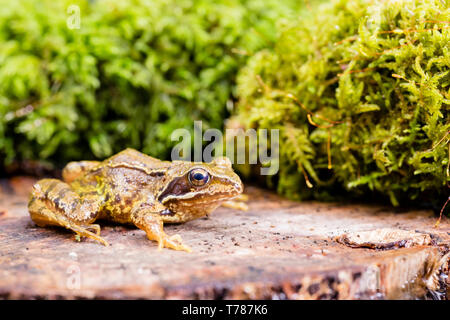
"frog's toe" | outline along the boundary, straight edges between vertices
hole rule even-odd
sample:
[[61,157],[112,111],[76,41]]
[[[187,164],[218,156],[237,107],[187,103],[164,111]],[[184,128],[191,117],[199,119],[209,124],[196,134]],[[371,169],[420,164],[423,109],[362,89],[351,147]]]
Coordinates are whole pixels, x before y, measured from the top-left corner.
[[180,251],[184,251],[189,253],[193,251],[192,250],[189,246],[182,244],[180,244],[173,248],[175,250]]
[[101,229],[100,225],[96,224],[91,224],[87,226],[86,225],[86,229],[92,229],[96,232],[94,233],[99,236],[100,234]]
[[177,234],[165,239],[165,243],[164,243],[167,248],[169,248],[180,251],[192,252],[192,250],[189,246],[185,245],[182,243],[182,239],[180,235]]
[[164,248],[167,248],[175,250],[180,251],[192,252],[191,248],[187,246],[182,243],[182,238],[177,233],[176,235],[169,237],[166,236],[156,240],[158,243],[158,251],[160,251]]
[[227,201],[221,204],[223,205],[221,206],[237,210],[244,211],[248,211],[248,206],[246,203],[238,201],[230,200],[231,201]]
[[99,236],[100,230],[100,226],[98,225],[89,225],[88,229],[89,228],[93,227],[96,231],[96,233],[91,232],[86,229],[88,228],[84,228],[76,225],[71,225],[70,228],[71,229],[79,236],[81,236],[93,239],[101,243],[106,246],[109,246],[109,243],[101,237]]
[[181,244],[182,243],[182,239],[180,235],[178,234],[176,234],[172,236],[169,239],[172,241],[177,242]]
[[250,199],[249,198],[247,194],[242,194],[244,193],[240,194],[233,199],[236,201],[241,201],[246,202]]

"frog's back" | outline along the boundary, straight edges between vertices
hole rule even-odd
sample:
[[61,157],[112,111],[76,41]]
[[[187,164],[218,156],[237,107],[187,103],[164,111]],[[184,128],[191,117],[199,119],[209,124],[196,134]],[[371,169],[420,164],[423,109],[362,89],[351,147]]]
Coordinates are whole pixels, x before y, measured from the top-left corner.
[[170,167],[170,162],[160,160],[147,155],[140,152],[134,149],[128,148],[120,152],[105,160],[104,164],[111,167],[119,167],[121,166],[134,168],[141,169],[147,173],[151,173],[153,171],[157,171],[166,168]]
[[110,191],[116,195],[119,193],[127,194],[130,190],[132,194],[127,195],[131,197],[145,189],[154,192],[160,184],[159,182],[164,179],[167,169],[171,166],[170,162],[164,161],[148,156],[133,149],[125,149],[125,150],[105,160],[102,165],[102,175],[105,183],[109,185]]
[[171,162],[162,161],[158,159],[148,156],[133,149],[127,149],[103,161],[101,168],[102,183],[106,186],[105,191],[106,206],[102,217],[113,220],[120,223],[129,223],[130,219],[129,214],[132,208],[144,195],[148,197],[148,201],[154,201],[153,194],[158,191],[159,183],[164,178],[164,174]]

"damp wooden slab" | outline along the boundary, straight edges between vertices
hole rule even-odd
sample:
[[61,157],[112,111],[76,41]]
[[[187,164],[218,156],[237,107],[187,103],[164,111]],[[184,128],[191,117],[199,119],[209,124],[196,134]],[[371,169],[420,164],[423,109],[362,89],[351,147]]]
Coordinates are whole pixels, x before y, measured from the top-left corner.
[[[60,228],[41,228],[34,225],[27,211],[28,193],[35,179],[18,177],[9,180],[0,180],[0,297],[6,299],[76,299],[80,298],[115,299],[374,299],[445,298],[449,297],[448,268],[448,255],[450,240],[450,225],[447,218],[442,221],[440,228],[433,228],[436,219],[430,210],[405,211],[386,207],[337,203],[295,202],[286,200],[270,192],[254,187],[247,187],[245,192],[250,196],[249,211],[243,212],[221,207],[209,217],[178,225],[168,225],[164,228],[169,235],[179,234],[193,250],[192,254],[165,249],[158,252],[155,243],[147,240],[142,230],[119,225],[103,224],[101,234],[111,245],[107,247],[89,239],[76,242],[72,233]],[[367,235],[367,240],[358,240]],[[370,241],[375,243],[371,248]]]

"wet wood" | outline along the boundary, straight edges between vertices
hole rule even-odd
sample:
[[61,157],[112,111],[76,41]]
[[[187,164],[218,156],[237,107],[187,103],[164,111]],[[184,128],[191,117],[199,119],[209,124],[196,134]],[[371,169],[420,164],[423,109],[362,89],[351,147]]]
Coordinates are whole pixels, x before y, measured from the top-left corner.
[[269,192],[248,186],[246,192],[250,197],[248,213],[228,208],[220,208],[208,218],[195,220],[181,225],[168,225],[165,230],[169,234],[179,233],[186,244],[192,247],[193,253],[179,252],[167,249],[157,251],[156,244],[147,240],[142,230],[118,225],[103,224],[101,235],[112,245],[107,248],[92,240],[74,241],[73,233],[59,228],[38,228],[30,219],[27,210],[28,193],[35,179],[18,177],[8,181],[0,180],[0,295],[4,298],[34,299],[38,298],[55,299],[93,298],[124,299],[144,298],[149,299],[384,299],[409,298],[447,298],[449,294],[448,272],[450,236],[450,224],[445,217],[439,229],[432,228],[436,220],[431,211],[421,210],[401,212],[388,207],[336,203],[296,202],[285,200]]

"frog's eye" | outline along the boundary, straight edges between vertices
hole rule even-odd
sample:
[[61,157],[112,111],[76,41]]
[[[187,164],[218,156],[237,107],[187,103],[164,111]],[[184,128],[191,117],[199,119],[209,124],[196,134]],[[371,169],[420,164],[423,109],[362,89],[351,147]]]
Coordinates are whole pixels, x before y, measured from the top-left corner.
[[209,173],[206,170],[198,168],[190,171],[188,177],[191,184],[195,186],[202,186],[208,183],[210,177]]

